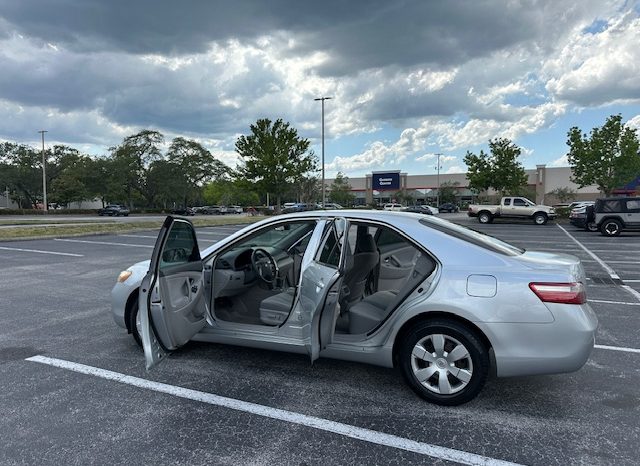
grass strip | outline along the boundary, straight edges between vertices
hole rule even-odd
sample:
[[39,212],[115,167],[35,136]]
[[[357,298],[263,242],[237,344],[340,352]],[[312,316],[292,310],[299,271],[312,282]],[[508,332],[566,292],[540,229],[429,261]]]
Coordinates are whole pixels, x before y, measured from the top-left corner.
[[[36,226],[30,226],[0,229],[0,241],[5,240],[40,239],[56,237],[68,237],[89,235],[110,234],[114,234],[144,230],[157,230],[162,226],[163,220],[155,220],[153,221],[130,222],[124,223],[116,222],[108,224],[93,224],[89,223],[82,225],[66,225],[62,224],[34,227]],[[205,218],[193,219],[192,223],[197,227],[227,225],[249,224],[265,218],[263,217],[240,217],[238,218]]]

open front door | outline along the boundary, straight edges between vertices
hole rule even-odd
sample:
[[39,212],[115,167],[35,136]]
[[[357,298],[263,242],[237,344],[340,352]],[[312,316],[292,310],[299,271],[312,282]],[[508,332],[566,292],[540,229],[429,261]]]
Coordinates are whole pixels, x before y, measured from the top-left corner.
[[158,236],[153,252],[149,270],[142,282],[139,295],[139,309],[142,328],[141,336],[144,350],[147,370],[156,365],[172,351],[183,345],[205,325],[206,302],[203,279],[203,266],[194,229],[190,222],[168,216],[165,221]]
[[320,352],[331,340],[339,310],[338,303],[342,280],[341,270],[344,262],[345,242],[347,223],[345,219],[339,218],[326,223],[322,236],[315,245],[313,258],[304,262],[300,285],[300,301],[302,308],[302,314],[306,322],[304,327],[306,346],[312,362],[318,358]]

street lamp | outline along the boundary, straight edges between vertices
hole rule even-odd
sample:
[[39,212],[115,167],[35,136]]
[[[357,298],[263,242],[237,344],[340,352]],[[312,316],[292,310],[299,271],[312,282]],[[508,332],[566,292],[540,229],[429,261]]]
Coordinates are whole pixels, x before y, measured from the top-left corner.
[[325,150],[324,145],[325,147],[324,140],[324,104],[325,100],[329,100],[333,97],[323,97],[319,98],[315,98],[314,101],[321,101],[322,115],[322,171],[322,207],[324,210],[326,201],[325,196]]
[[438,153],[436,153],[437,159],[437,167],[436,165],[437,171],[437,193],[436,208],[439,208],[440,204],[440,177],[439,179],[441,166],[440,163],[440,157],[444,154]]
[[49,132],[45,130],[41,130],[37,133],[41,133],[42,139],[42,165],[43,171],[42,175],[43,185],[43,203],[44,213],[48,212],[47,192],[46,185],[46,169],[45,152],[44,137],[44,133]]

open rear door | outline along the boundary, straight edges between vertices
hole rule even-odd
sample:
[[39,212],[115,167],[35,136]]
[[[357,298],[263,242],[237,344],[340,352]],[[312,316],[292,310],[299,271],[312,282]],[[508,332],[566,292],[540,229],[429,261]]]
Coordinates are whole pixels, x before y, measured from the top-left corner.
[[344,262],[345,246],[347,223],[345,219],[339,218],[327,223],[322,236],[316,244],[314,257],[303,264],[300,286],[300,301],[305,322],[305,336],[306,346],[312,362],[318,358],[320,352],[331,340],[335,327],[335,323],[339,310],[338,302],[342,280],[341,270]]
[[142,328],[141,338],[144,350],[147,370],[156,365],[172,351],[188,342],[206,323],[205,313],[206,307],[203,278],[203,263],[201,258],[193,225],[186,220],[168,216],[161,229],[154,248],[149,270],[142,282],[139,295],[139,309]]

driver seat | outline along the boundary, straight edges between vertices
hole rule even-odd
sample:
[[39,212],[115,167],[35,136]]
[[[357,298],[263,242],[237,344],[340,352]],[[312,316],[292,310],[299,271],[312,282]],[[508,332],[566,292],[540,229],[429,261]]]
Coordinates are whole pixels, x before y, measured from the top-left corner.
[[273,326],[281,325],[288,317],[292,307],[295,293],[295,287],[291,287],[282,292],[269,297],[261,301],[259,308],[260,320],[263,324]]

